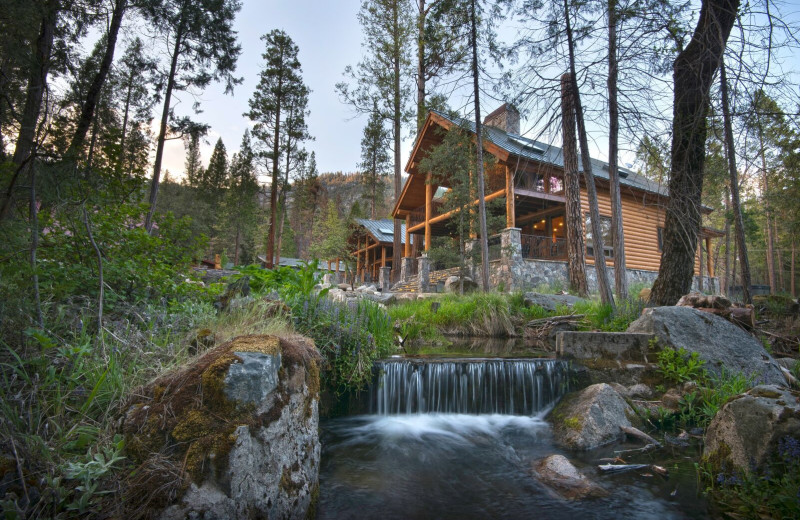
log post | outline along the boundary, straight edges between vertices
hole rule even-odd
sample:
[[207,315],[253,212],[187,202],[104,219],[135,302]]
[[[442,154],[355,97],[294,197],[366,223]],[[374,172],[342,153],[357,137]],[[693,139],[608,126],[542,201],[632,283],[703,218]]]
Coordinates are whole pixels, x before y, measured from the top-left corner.
[[432,177],[430,173],[426,173],[425,207],[425,242],[424,247],[426,252],[430,250],[431,234],[430,222],[432,215],[432,204],[433,192]]
[[411,226],[411,218],[410,213],[406,216],[405,231],[405,240],[404,253],[404,257],[411,257],[411,238],[409,230]]
[[505,175],[506,207],[506,228],[515,228],[515,203],[514,180],[513,174],[507,165],[505,168]]

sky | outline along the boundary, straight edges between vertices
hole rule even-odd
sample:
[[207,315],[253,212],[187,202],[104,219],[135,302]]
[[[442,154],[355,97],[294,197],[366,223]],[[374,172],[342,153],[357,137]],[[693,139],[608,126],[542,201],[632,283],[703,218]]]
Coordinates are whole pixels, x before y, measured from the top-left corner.
[[[238,149],[243,132],[252,124],[243,114],[248,110],[248,101],[258,81],[264,47],[261,36],[274,29],[283,29],[298,45],[304,80],[310,89],[308,127],[314,141],[306,143],[307,150],[316,152],[319,172],[355,172],[360,158],[360,142],[366,117],[355,114],[349,106],[341,102],[335,90],[335,84],[344,79],[342,73],[347,65],[356,65],[362,58],[362,31],[357,19],[360,0],[242,0],[242,8],[236,18],[235,27],[242,50],[238,62],[236,75],[243,78],[243,83],[236,87],[232,96],[224,94],[224,85],[213,84],[197,97],[203,112],[192,117],[211,126],[201,150],[203,161],[207,163],[217,139],[221,136],[230,156]],[[185,152],[182,140],[170,140],[165,146],[164,165],[173,177],[183,175]],[[595,137],[590,145],[593,156],[605,159],[604,129],[588,129]],[[175,110],[180,115],[190,115],[194,99],[182,92]],[[404,166],[414,139],[406,128],[403,132],[402,161]],[[482,112],[484,116],[499,106],[501,101],[482,96]],[[529,120],[522,119],[523,135],[538,124],[536,114],[528,114]],[[797,7],[779,1],[793,22],[799,19]],[[800,71],[800,57],[790,54],[788,68]],[[629,149],[621,157],[621,163],[630,165],[634,156]],[[529,137],[537,137],[536,130],[530,132]]]
[[[249,109],[248,100],[254,91],[263,62],[261,55],[266,47],[260,37],[274,29],[283,29],[299,47],[299,57],[303,70],[303,78],[312,91],[309,98],[310,116],[308,120],[309,130],[315,141],[306,144],[306,149],[315,151],[320,172],[339,171],[350,172],[356,170],[360,155],[360,141],[366,118],[357,116],[347,105],[340,102],[334,88],[335,84],[343,79],[342,74],[348,64],[356,65],[361,57],[361,30],[357,20],[359,2],[355,0],[244,0],[242,8],[237,16],[235,24],[242,50],[237,67],[237,76],[243,77],[243,83],[235,88],[233,96],[223,94],[224,86],[217,84],[210,86],[199,98],[203,112],[194,117],[212,127],[201,152],[206,163],[217,140],[221,135],[230,157],[239,146],[243,133],[251,123],[243,114]],[[183,171],[185,154],[182,141],[172,140],[165,149],[164,165],[173,175]],[[192,98],[183,94],[182,102],[177,109],[180,114],[191,113]]]

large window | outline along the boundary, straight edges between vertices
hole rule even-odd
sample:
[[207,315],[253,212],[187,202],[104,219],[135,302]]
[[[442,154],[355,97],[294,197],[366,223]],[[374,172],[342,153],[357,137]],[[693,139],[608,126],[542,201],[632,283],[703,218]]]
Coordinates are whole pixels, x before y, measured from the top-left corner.
[[[602,237],[604,252],[604,256],[608,258],[613,258],[613,235],[610,217],[600,216],[600,225],[602,232]],[[595,257],[591,221],[590,214],[586,213],[585,218],[586,254],[590,257]]]

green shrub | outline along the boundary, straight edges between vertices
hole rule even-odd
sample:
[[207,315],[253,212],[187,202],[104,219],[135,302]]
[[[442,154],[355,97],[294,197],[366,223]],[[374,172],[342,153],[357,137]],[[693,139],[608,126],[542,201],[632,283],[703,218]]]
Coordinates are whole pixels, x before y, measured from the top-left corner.
[[298,331],[313,338],[317,347],[325,358],[329,369],[325,374],[332,387],[339,393],[354,389],[359,390],[371,381],[373,362],[377,359],[388,356],[395,351],[394,332],[390,317],[382,307],[368,300],[360,300],[354,308],[345,303],[333,302],[329,299],[312,296],[297,298],[292,301],[292,314],[295,326]]
[[688,353],[683,347],[677,350],[670,348],[663,348],[658,354],[658,372],[668,381],[679,384],[689,381],[704,381],[707,377],[707,373],[704,367],[705,363],[699,356],[697,352]]

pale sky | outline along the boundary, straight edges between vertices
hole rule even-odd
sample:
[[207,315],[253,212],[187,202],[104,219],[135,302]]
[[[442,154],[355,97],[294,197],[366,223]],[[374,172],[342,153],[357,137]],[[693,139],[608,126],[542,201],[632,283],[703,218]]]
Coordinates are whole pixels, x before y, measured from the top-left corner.
[[[243,78],[243,83],[236,87],[233,96],[223,94],[224,86],[212,83],[199,98],[203,112],[192,117],[212,127],[201,152],[206,164],[217,138],[222,137],[230,157],[238,148],[243,132],[251,123],[243,114],[248,110],[248,101],[258,81],[264,47],[260,37],[274,29],[283,29],[298,45],[304,80],[311,90],[309,102],[310,115],[308,122],[310,133],[316,140],[305,144],[308,151],[315,151],[320,172],[354,172],[360,157],[360,142],[366,117],[356,115],[351,108],[340,101],[333,86],[343,79],[342,73],[347,65],[356,65],[362,58],[362,31],[357,19],[360,0],[242,0],[243,6],[236,18],[235,27],[242,50],[238,62],[236,75]],[[182,175],[185,155],[182,141],[172,139],[165,147],[164,166],[174,176]],[[592,155],[604,160],[606,147],[603,128],[596,131],[589,127]],[[178,115],[190,115],[193,99],[185,94],[179,94],[180,103],[174,107]],[[401,154],[404,167],[413,140],[408,129],[404,129]],[[482,116],[499,107],[500,101],[482,97]],[[798,20],[797,7],[781,2],[789,19]],[[529,114],[530,121],[522,120],[522,134],[537,124],[536,114]],[[800,58],[793,54],[788,56],[788,70],[798,70]],[[633,159],[632,154],[623,152],[620,161],[630,163]],[[462,105],[461,101],[451,100],[454,106]],[[160,114],[160,106],[153,113]]]
[[[239,146],[242,135],[251,122],[243,115],[248,109],[248,101],[258,81],[265,44],[259,38],[273,29],[285,30],[298,46],[305,82],[312,90],[309,101],[310,116],[308,122],[310,133],[317,140],[305,144],[308,151],[315,151],[320,171],[355,171],[360,155],[360,140],[365,119],[357,118],[350,108],[339,101],[333,86],[342,79],[342,73],[347,64],[355,65],[360,59],[362,34],[356,16],[361,2],[336,0],[245,0],[235,22],[242,51],[238,61],[237,76],[244,78],[243,83],[236,87],[233,96],[223,95],[224,87],[218,84],[210,86],[200,98],[203,112],[194,117],[212,127],[202,152],[203,159],[207,162],[217,139],[221,136],[230,156]],[[169,141],[165,150],[164,165],[173,174],[183,171],[185,154],[182,141]],[[179,113],[190,111],[191,102],[188,96],[184,96],[184,103],[177,109]]]

